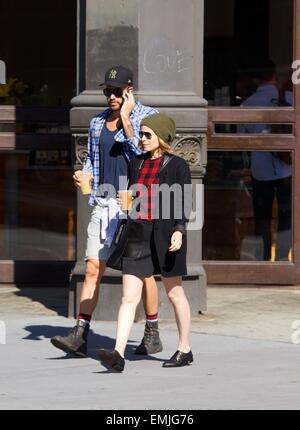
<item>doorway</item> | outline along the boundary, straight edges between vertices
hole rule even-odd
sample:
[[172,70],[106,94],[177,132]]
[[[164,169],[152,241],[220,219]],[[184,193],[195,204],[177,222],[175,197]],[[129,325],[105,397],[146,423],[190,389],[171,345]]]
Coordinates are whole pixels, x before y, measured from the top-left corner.
[[[209,103],[208,161],[207,176],[205,180],[206,190],[205,214],[206,222],[203,234],[205,266],[210,284],[291,284],[299,282],[299,244],[298,237],[300,209],[295,191],[299,180],[298,165],[299,156],[297,126],[299,88],[292,85],[293,60],[299,58],[300,45],[299,32],[299,0],[288,0],[284,2],[277,0],[258,0],[247,2],[241,0],[205,1],[205,44],[204,67],[205,71],[204,94]],[[275,173],[280,180],[285,179],[287,186],[281,194],[279,181],[275,188],[274,195],[263,195],[262,186],[277,176],[268,175],[267,165],[278,167]],[[277,82],[267,87],[276,94],[262,101],[257,95],[269,81],[265,80],[273,63]],[[265,160],[262,164],[264,172],[257,173],[257,160]],[[257,202],[259,193],[264,205],[263,212]],[[283,93],[286,104],[281,103],[279,95]],[[279,28],[284,29],[285,38],[281,38]]]

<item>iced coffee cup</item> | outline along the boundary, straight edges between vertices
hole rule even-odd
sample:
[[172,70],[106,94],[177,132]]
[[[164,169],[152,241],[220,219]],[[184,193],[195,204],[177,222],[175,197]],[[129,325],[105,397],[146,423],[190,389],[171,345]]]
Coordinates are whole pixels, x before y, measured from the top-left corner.
[[127,191],[119,191],[119,194],[120,206],[123,212],[132,210],[132,205],[133,195],[132,191]]
[[90,195],[92,191],[91,182],[92,176],[88,173],[83,173],[80,179],[81,179],[81,189],[82,195]]

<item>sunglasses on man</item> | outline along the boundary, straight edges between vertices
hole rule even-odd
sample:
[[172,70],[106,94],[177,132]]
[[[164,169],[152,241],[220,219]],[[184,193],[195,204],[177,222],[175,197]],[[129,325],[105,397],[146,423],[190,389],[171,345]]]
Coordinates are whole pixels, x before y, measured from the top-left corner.
[[104,95],[108,98],[112,96],[113,95],[118,98],[119,98],[123,97],[123,89],[119,87],[114,87],[116,88],[105,88],[103,91]]

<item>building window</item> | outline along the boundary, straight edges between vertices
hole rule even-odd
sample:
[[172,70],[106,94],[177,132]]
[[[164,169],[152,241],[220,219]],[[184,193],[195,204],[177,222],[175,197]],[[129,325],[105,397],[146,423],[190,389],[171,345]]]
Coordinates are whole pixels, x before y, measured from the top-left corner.
[[205,178],[205,223],[203,232],[204,254],[204,260],[239,261],[292,261],[292,165],[291,167],[292,157],[289,152],[272,152],[262,151],[242,152],[210,151],[208,159],[207,174]]
[[272,61],[275,65],[278,82],[278,87],[287,93],[287,97],[292,100],[291,70],[293,59],[293,0],[253,0],[249,1],[241,0],[205,0],[205,39],[204,62],[204,96],[208,101],[210,106],[239,106],[257,89],[257,79],[265,67],[266,61]]
[[9,260],[26,261],[35,260],[40,261],[45,260],[66,261],[75,259],[75,217],[76,195],[73,184],[71,167],[67,151],[25,151],[16,153],[0,153],[0,260]]

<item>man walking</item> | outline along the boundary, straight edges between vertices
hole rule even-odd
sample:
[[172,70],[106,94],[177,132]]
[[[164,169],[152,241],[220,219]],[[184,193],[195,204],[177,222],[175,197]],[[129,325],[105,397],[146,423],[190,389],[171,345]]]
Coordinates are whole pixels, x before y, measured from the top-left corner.
[[[97,305],[100,287],[100,283],[106,269],[106,263],[110,254],[110,247],[116,224],[119,208],[116,201],[116,191],[120,190],[120,178],[127,178],[129,161],[141,152],[138,146],[140,126],[143,119],[158,112],[135,101],[133,93],[133,75],[130,70],[122,66],[116,66],[106,72],[103,92],[107,99],[109,109],[94,118],[91,123],[89,132],[88,155],[82,171],[77,171],[74,176],[75,185],[80,188],[82,176],[88,174],[93,185],[89,204],[94,207],[88,229],[86,256],[86,268],[85,281],[82,289],[80,303],[80,311],[77,323],[68,336],[64,337],[58,336],[51,339],[51,343],[57,348],[80,357],[87,357],[87,342],[91,319]],[[157,286],[154,278],[150,278],[145,281],[144,305],[147,319],[144,337],[135,354],[153,354],[162,351],[162,345],[159,337],[158,326],[158,299]]]

